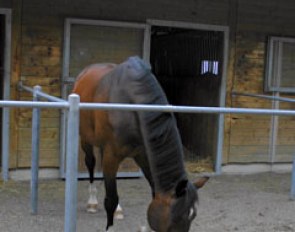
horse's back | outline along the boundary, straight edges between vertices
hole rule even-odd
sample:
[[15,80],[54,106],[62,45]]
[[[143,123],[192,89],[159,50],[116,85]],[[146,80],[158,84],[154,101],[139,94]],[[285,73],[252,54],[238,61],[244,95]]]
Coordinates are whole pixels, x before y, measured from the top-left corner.
[[86,67],[78,76],[75,84],[73,89],[73,93],[77,93],[80,97],[81,102],[94,102],[95,95],[100,83],[101,79],[108,73],[113,70],[116,66],[115,64],[93,64],[93,65]]

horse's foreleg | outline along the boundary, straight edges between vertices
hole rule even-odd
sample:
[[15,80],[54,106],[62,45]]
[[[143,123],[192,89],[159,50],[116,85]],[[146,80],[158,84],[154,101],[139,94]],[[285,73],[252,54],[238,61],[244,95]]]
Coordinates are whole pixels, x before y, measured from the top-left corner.
[[105,209],[107,213],[107,229],[108,231],[109,227],[113,226],[113,222],[114,216],[115,211],[118,205],[119,199],[117,192],[116,186],[116,182],[115,178],[112,178],[105,176],[105,180],[106,196],[104,202]]
[[94,183],[90,183],[89,186],[89,190],[88,188],[89,194],[89,198],[87,204],[87,212],[91,213],[95,213],[97,212],[98,204],[97,193],[97,189]]
[[97,211],[98,206],[97,193],[97,189],[94,183],[94,170],[96,162],[96,161],[93,150],[93,146],[84,142],[81,142],[82,148],[85,153],[85,163],[87,167],[89,174],[90,183],[89,188],[89,197],[87,205],[87,212],[94,213],[98,212]]
[[107,213],[107,225],[106,229],[108,232],[108,230],[113,224],[114,214],[119,202],[119,199],[117,191],[116,176],[120,161],[109,151],[105,151],[104,153],[103,160],[103,170],[106,194],[104,203],[105,209]]

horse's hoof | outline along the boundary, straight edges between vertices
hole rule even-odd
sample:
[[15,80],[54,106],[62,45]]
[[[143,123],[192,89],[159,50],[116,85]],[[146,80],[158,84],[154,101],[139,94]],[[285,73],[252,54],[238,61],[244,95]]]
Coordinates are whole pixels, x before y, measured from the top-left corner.
[[96,204],[88,204],[87,207],[87,212],[90,213],[97,213],[97,211],[98,205]]
[[139,230],[137,231],[140,232],[155,232],[151,230],[151,228],[150,230],[148,226],[141,226]]
[[108,228],[110,229],[106,230],[106,232],[114,232],[114,229],[112,228]]
[[116,210],[114,214],[114,218],[118,220],[123,220],[124,219],[123,210]]
[[137,231],[140,232],[148,232],[147,228],[145,226],[141,226],[139,230]]

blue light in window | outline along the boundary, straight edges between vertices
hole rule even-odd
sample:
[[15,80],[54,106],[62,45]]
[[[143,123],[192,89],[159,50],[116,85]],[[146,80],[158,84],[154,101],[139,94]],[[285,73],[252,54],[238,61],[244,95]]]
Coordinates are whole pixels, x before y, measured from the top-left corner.
[[201,75],[207,74],[211,74],[218,75],[219,69],[219,62],[214,60],[203,60],[201,66]]

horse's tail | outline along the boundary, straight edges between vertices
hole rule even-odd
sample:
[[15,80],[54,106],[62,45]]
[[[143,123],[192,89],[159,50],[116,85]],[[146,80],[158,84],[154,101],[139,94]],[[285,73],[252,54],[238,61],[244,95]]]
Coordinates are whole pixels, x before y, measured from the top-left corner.
[[[148,112],[138,111],[137,113],[143,141],[150,165],[151,170],[155,184],[155,187],[161,190],[166,191],[173,188],[180,179],[186,178],[183,162],[183,155],[181,139],[176,125],[176,121],[173,114],[170,112]],[[140,59],[136,57],[133,57],[125,62],[126,67],[123,76],[129,79],[124,81],[127,89],[123,92],[128,92],[130,101],[135,104],[144,104],[167,105],[168,101],[165,94],[157,80],[151,71],[150,67]]]

